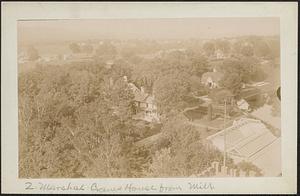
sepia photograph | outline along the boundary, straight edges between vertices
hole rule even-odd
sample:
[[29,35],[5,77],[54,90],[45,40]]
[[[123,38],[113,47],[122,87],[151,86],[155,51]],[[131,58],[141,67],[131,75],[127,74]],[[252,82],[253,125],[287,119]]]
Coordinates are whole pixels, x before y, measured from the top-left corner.
[[157,178],[278,177],[282,176],[281,141],[281,84],[280,21],[279,17],[209,17],[179,18],[86,19],[17,20],[18,105],[18,170],[19,178],[31,179],[48,178]]
[[297,34],[298,14],[297,3],[290,2],[71,2],[1,2],[1,95],[1,193],[26,194],[284,194],[297,192],[297,118],[298,42]]

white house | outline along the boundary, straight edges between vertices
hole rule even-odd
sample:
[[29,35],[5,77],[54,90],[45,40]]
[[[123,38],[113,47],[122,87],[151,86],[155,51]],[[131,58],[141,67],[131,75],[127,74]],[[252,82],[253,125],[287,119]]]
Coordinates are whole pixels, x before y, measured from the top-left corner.
[[247,101],[243,99],[241,99],[237,101],[237,105],[239,109],[247,111],[249,111],[249,105]]
[[216,69],[214,69],[213,72],[207,72],[202,75],[201,79],[201,83],[210,88],[210,89],[214,88],[218,88],[219,87],[219,83],[220,81],[223,77],[224,76],[223,73],[216,71]]
[[[157,110],[157,105],[156,107],[154,96],[149,94],[145,92],[143,87],[140,89],[137,87],[132,83],[128,83],[128,84],[132,91],[134,95],[134,102],[135,110],[135,114],[133,117],[133,119],[139,120],[143,120],[149,122],[159,122],[159,116]],[[127,77],[124,77],[124,80],[127,81]]]

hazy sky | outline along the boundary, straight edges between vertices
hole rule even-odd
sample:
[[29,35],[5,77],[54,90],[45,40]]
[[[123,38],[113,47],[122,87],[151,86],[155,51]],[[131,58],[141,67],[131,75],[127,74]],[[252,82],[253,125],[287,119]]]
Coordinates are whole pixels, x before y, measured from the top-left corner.
[[18,26],[18,38],[21,43],[37,43],[76,40],[110,38],[126,39],[137,38],[163,39],[166,38],[208,38],[229,37],[247,35],[279,35],[279,18],[184,18],[180,19],[110,19],[82,20],[55,20],[33,21],[19,21]]

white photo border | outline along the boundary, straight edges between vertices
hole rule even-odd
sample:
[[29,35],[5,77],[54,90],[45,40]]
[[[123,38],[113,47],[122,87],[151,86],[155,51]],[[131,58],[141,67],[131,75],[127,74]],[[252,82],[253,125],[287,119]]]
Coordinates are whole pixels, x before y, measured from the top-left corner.
[[[4,2],[2,6],[1,45],[2,49],[1,60],[1,154],[1,181],[3,193],[98,193],[88,188],[92,183],[96,183],[100,186],[109,187],[125,186],[131,183],[136,186],[164,186],[181,187],[167,193],[203,193],[207,194],[214,193],[296,193],[297,185],[297,53],[297,34],[298,14],[296,2],[285,3],[281,2],[265,3],[252,2],[236,3],[230,2],[209,3],[191,2],[187,3],[179,2],[140,3],[136,2],[127,3],[73,2],[26,2]],[[17,20],[46,19],[90,19],[113,18],[183,18],[185,17],[280,17],[281,57],[281,91],[282,159],[282,177],[272,177],[222,178],[120,178],[84,179],[18,179],[18,129],[17,68]],[[65,191],[61,190],[51,191],[43,191],[39,189],[26,190],[28,182],[38,185],[43,184],[67,185],[71,182],[74,186],[83,184],[87,186],[86,191]],[[215,189],[207,189],[189,190],[189,183],[212,183]],[[148,191],[124,192],[127,193],[165,193],[157,191]],[[120,193],[118,192],[108,191],[105,193]]]

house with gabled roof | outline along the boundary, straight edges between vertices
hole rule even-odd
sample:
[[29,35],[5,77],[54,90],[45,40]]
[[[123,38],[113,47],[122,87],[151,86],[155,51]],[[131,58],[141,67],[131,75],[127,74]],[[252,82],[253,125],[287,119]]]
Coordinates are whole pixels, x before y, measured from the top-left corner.
[[212,72],[207,72],[202,75],[201,79],[201,83],[205,85],[206,86],[211,89],[216,88],[220,87],[219,86],[219,83],[222,79],[224,76],[224,74],[220,72],[219,72],[215,69],[214,68]]
[[145,92],[144,88],[142,86],[140,89],[135,85],[132,83],[128,83],[128,84],[132,91],[134,95],[134,108],[135,114],[133,117],[133,119],[138,120],[143,120],[149,122],[159,122],[159,116],[157,110],[157,105],[156,107],[154,96]]

